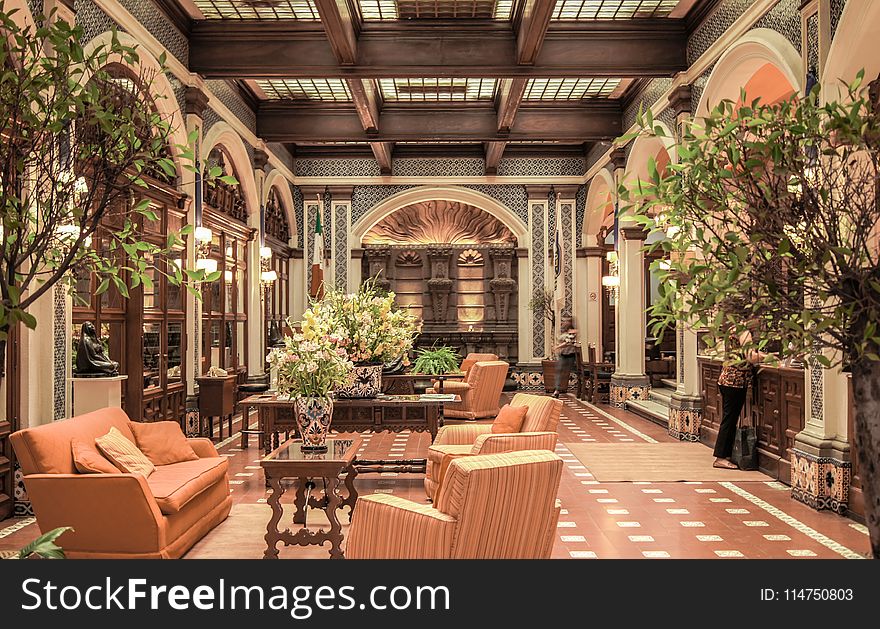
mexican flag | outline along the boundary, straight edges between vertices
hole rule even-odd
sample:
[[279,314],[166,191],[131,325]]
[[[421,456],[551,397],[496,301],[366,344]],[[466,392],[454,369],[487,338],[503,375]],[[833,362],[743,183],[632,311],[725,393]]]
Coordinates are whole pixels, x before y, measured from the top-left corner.
[[324,280],[324,253],[325,247],[322,224],[321,223],[321,209],[319,204],[317,209],[312,260],[312,275],[309,293],[310,297],[316,299],[322,299],[324,292],[323,282]]

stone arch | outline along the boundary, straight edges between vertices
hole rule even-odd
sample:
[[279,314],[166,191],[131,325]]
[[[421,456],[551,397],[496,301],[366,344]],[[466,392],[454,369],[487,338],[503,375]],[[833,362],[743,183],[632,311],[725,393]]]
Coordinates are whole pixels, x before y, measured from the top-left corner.
[[33,15],[28,4],[25,0],[3,0],[3,10],[8,13],[15,10],[15,13],[11,15],[11,19],[23,30],[29,28],[33,29],[36,26]]
[[[803,92],[804,76],[803,62],[800,54],[788,39],[779,32],[769,29],[755,29],[740,38],[720,57],[709,78],[694,115],[698,118],[706,117],[714,106],[723,100],[739,101],[742,89],[747,87],[747,96],[751,99],[762,94],[748,94],[749,82],[757,75],[768,70],[767,65],[787,82],[793,92]],[[774,93],[768,97],[779,101],[784,94]]]
[[634,140],[626,165],[624,175],[624,183],[629,186],[633,185],[639,180],[647,180],[649,176],[649,162],[652,157],[655,161],[657,169],[662,172],[667,164],[675,161],[674,136],[669,128],[663,123],[655,120],[655,127],[659,126],[663,131],[665,137],[653,136],[640,136]]
[[487,212],[511,230],[520,245],[528,242],[528,229],[525,223],[511,210],[493,198],[474,190],[453,186],[421,186],[391,196],[377,204],[355,223],[352,230],[353,243],[360,243],[365,235],[384,218],[401,208],[419,202],[440,200],[455,201],[474,206]]
[[251,160],[243,141],[236,131],[228,123],[220,121],[214,124],[203,139],[200,155],[201,164],[206,163],[208,156],[215,147],[222,146],[231,160],[236,176],[242,188],[249,216],[257,211],[260,205]]
[[591,180],[587,194],[581,246],[589,246],[588,237],[595,237],[605,224],[609,211],[613,214],[613,202],[616,186],[612,175],[607,169],[603,169]]
[[841,16],[835,36],[832,42],[822,76],[822,89],[823,99],[830,101],[840,99],[847,94],[840,80],[851,82],[859,70],[865,68],[865,84],[875,79],[880,73],[880,55],[877,47],[880,40],[880,3],[875,0],[848,0]]
[[285,214],[287,218],[291,241],[295,243],[298,241],[298,231],[295,212],[295,206],[291,190],[288,181],[278,169],[273,169],[266,177],[261,203],[266,203],[270,190],[274,187],[277,192],[285,211]]
[[[171,143],[170,150],[179,178],[184,174],[180,147],[188,145],[184,119],[168,76],[164,73],[157,59],[130,35],[123,32],[117,32],[116,36],[120,43],[137,49],[138,64],[131,64],[118,55],[109,56],[107,65],[118,65],[126,68],[137,77],[143,70],[153,74],[151,89],[155,107],[159,114],[171,124]],[[84,49],[87,55],[100,47],[109,45],[113,36],[113,32],[107,31],[88,42]],[[92,77],[84,75],[83,80],[87,81]]]

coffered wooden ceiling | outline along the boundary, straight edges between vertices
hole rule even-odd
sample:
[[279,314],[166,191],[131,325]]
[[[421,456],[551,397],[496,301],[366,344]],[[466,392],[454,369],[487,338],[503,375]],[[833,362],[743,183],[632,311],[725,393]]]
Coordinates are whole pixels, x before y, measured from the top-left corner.
[[584,154],[593,142],[611,140],[622,132],[622,110],[644,79],[672,75],[686,68],[686,43],[689,27],[718,0],[157,0],[190,38],[190,69],[208,78],[228,80],[249,94],[257,109],[257,134],[269,142],[285,142],[294,153],[349,155],[369,149],[388,174],[393,153],[417,154],[421,146],[426,154],[481,148],[488,174],[494,173],[504,152]]

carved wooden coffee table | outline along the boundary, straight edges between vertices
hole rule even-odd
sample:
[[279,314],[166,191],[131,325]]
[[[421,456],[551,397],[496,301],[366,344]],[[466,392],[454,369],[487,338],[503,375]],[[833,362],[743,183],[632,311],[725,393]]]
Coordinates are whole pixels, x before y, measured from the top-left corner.
[[[301,441],[290,440],[284,443],[261,461],[267,484],[272,490],[266,501],[272,507],[272,515],[267,526],[265,559],[278,559],[277,542],[282,542],[286,545],[321,545],[329,541],[331,545],[329,553],[331,559],[343,559],[341,545],[343,537],[336,510],[348,505],[350,521],[358,495],[354,483],[357,473],[354,465],[361,442],[359,438],[351,439],[327,438],[327,451],[322,453],[303,451]],[[293,524],[301,527],[294,533],[289,527],[279,531],[278,525],[283,515],[281,498],[285,491],[282,479],[297,479]],[[309,508],[321,509],[325,511],[330,524],[329,532],[322,529],[311,531],[307,525],[307,513]],[[312,496],[315,478],[324,482],[323,497]],[[343,498],[338,492],[341,474],[345,474],[344,483],[348,494]]]

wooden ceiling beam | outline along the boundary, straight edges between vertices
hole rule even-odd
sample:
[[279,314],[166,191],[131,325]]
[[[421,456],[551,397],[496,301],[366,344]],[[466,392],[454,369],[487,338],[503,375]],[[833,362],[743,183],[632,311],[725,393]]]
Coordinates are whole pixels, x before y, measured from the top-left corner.
[[370,147],[377,162],[379,163],[381,175],[392,175],[392,160],[393,142],[371,142]]
[[258,112],[257,134],[267,142],[358,142],[449,141],[478,143],[509,140],[530,142],[553,141],[575,144],[590,141],[614,139],[622,133],[622,112],[618,103],[609,100],[586,104],[522,106],[508,135],[499,135],[497,131],[497,115],[493,107],[464,107],[460,105],[387,107],[383,110],[381,127],[377,133],[366,133],[354,106],[302,106],[290,103],[263,102]]
[[347,0],[313,0],[318,12],[328,40],[340,65],[345,66],[354,65],[357,61],[358,45],[356,27],[356,19],[353,14],[352,9]]
[[485,144],[485,175],[497,175],[498,167],[506,147],[507,143],[503,141],[492,141]]
[[517,60],[518,64],[530,65],[535,63],[547,32],[555,5],[557,0],[524,0],[523,10],[517,34]]
[[[491,24],[427,27],[409,22],[381,28],[363,28],[353,47],[348,36],[337,37],[333,46],[321,26],[297,24],[286,21],[202,21],[194,23],[190,43],[190,69],[209,78],[368,78],[391,77],[521,78],[540,77],[608,77],[669,76],[686,69],[686,27],[683,20],[663,19],[639,19],[551,24],[531,65],[519,64],[517,37],[509,27],[503,28]],[[339,59],[356,60],[354,64],[342,64]]]

